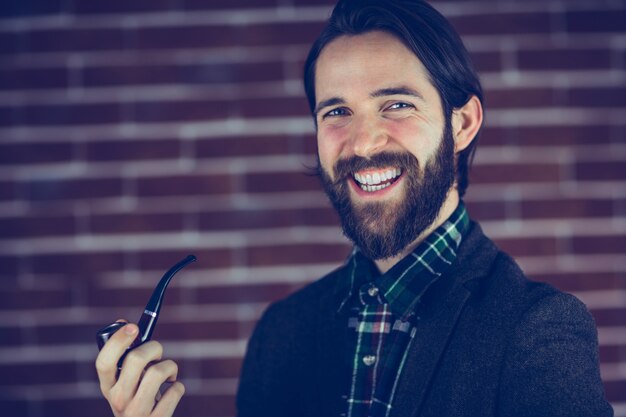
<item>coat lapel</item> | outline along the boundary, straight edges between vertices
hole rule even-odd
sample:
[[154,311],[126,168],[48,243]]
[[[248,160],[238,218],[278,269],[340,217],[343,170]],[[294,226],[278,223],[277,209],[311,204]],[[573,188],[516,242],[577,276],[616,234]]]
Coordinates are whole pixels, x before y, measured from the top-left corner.
[[436,286],[424,297],[428,299],[419,314],[420,318],[416,325],[416,334],[408,353],[394,398],[391,417],[418,416],[437,370],[441,359],[445,352],[449,340],[453,335],[464,307],[475,289],[479,287],[478,279],[487,275],[497,253],[497,249],[490,240],[486,238],[477,224],[473,223],[471,231],[462,243],[455,263],[441,281],[441,285]]
[[451,291],[446,301],[437,312],[436,316],[423,318],[416,324],[416,335],[412,343],[406,360],[395,396],[391,417],[399,417],[416,416],[428,390],[430,382],[436,371],[439,361],[445,350],[448,341],[453,333],[464,306],[471,293],[461,285]]

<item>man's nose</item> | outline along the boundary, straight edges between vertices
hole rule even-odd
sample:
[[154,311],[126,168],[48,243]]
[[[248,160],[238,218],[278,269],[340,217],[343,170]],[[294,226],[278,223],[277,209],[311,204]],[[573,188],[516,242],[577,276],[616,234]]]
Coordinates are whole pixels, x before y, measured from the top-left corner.
[[382,150],[388,142],[388,137],[387,133],[377,121],[373,119],[363,117],[356,120],[354,124],[351,141],[353,154],[362,157],[366,158],[376,154]]

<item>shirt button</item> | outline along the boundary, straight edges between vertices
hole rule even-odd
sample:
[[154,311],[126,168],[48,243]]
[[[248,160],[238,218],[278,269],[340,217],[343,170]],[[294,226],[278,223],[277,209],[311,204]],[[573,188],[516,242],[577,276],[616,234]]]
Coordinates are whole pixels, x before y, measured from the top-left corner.
[[372,366],[376,361],[377,357],[374,355],[365,355],[362,359],[364,364],[369,367],[370,366]]
[[378,288],[374,286],[370,286],[367,291],[368,293],[371,297],[375,297],[378,293]]

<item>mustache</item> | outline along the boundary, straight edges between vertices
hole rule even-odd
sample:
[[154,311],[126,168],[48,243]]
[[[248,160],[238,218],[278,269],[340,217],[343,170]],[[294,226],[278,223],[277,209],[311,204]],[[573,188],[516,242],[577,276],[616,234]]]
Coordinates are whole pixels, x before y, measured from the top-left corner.
[[403,171],[412,170],[416,170],[420,167],[417,158],[413,155],[407,152],[398,153],[386,152],[382,152],[367,158],[354,155],[350,157],[339,160],[334,166],[335,174],[335,182],[338,183],[352,177],[356,172],[368,169],[374,169],[392,167],[398,167]]

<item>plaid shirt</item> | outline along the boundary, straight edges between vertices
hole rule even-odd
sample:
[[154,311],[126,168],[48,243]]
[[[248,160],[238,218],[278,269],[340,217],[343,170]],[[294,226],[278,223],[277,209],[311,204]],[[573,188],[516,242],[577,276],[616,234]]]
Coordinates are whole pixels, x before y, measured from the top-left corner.
[[339,309],[350,308],[348,327],[347,387],[345,395],[346,407],[342,417],[380,417],[389,415],[398,381],[412,341],[416,333],[414,325],[415,310],[423,294],[445,271],[456,258],[456,251],[469,224],[469,217],[462,202],[447,221],[426,238],[411,254],[405,257],[381,276],[375,265],[356,248],[348,260],[350,280],[346,280],[347,294]]

